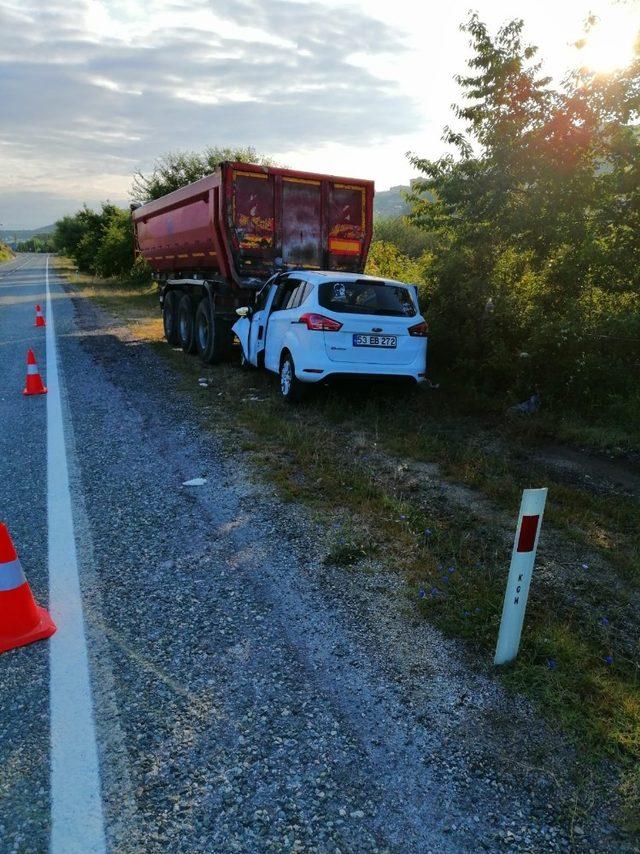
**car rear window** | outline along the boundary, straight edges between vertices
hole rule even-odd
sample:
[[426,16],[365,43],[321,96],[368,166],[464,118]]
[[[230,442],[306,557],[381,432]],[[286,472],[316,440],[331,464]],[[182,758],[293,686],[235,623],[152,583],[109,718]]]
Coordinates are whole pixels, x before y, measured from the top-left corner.
[[324,282],[319,286],[318,297],[320,306],[337,313],[363,314],[412,317],[416,315],[416,309],[408,288],[384,283],[361,281]]

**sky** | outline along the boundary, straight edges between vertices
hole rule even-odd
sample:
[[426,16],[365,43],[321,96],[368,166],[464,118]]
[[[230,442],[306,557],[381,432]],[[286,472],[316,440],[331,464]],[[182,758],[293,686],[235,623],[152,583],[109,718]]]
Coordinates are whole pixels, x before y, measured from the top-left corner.
[[[378,190],[407,183],[414,173],[405,155],[408,150],[427,157],[442,154],[441,129],[452,120],[451,106],[459,97],[454,75],[464,71],[469,38],[458,29],[473,7],[492,30],[514,17],[523,17],[527,40],[538,45],[547,72],[560,79],[572,65],[587,63],[604,72],[629,58],[640,21],[640,0],[437,0],[146,0],[0,0],[0,224],[7,229],[44,226],[86,203],[95,207],[102,199],[127,204],[133,172],[150,168],[155,158],[170,150],[201,149],[208,145],[251,145],[290,167],[374,179]],[[589,12],[599,16],[582,53],[574,47]]]

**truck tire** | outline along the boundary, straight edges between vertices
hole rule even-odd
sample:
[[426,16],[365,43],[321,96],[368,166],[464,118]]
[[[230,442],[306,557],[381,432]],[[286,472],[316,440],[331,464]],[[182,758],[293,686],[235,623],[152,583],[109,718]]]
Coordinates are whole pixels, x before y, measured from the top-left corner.
[[163,302],[163,323],[165,339],[170,345],[176,345],[179,343],[178,332],[178,311],[179,295],[174,291],[169,290],[165,295]]
[[280,388],[282,396],[287,402],[294,403],[300,403],[306,395],[307,389],[306,385],[298,380],[295,374],[295,368],[293,360],[289,353],[285,352],[281,359],[279,376],[280,380]]
[[184,294],[181,299],[178,308],[178,334],[180,346],[187,355],[196,352],[195,317],[195,308],[193,298],[188,294]]
[[195,337],[197,350],[204,364],[214,364],[224,360],[228,354],[228,324],[213,314],[209,300],[205,296],[198,305],[195,317]]

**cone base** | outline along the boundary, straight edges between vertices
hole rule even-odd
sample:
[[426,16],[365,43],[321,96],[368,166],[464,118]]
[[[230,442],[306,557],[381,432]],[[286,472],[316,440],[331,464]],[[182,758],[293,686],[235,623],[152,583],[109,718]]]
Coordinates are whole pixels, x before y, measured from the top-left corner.
[[46,387],[41,387],[43,388],[37,391],[30,391],[25,388],[23,391],[23,395],[28,396],[30,396],[42,394],[46,394],[48,390],[47,389]]
[[46,326],[46,324],[43,320],[43,322],[37,322],[33,325],[37,328]]
[[0,654],[7,651],[30,644],[39,640],[45,639],[51,636],[56,632],[57,628],[50,615],[44,608],[37,606],[40,619],[39,623],[25,634],[12,638],[8,638],[0,636]]

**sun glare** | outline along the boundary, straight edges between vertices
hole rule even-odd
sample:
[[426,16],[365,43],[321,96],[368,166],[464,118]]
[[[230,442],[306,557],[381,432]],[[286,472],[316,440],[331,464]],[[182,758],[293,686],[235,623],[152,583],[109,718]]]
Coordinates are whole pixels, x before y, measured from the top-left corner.
[[579,52],[579,61],[581,65],[599,73],[608,73],[625,66],[631,61],[640,25],[640,21],[636,21],[634,26],[627,15],[615,15],[612,11],[596,21],[584,38],[584,42]]

